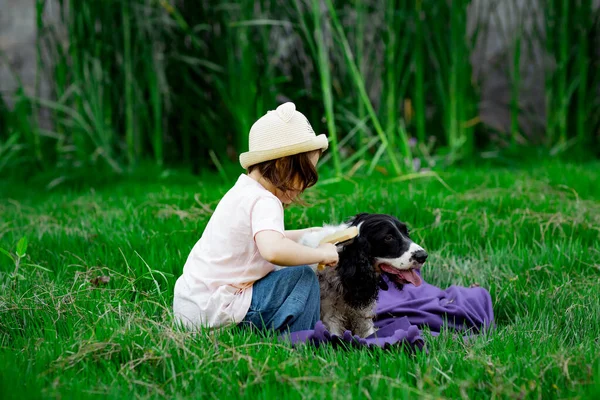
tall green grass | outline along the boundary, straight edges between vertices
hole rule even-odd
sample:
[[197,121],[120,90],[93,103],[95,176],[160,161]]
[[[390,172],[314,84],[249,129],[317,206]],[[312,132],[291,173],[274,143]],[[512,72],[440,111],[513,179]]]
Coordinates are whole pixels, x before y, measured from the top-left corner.
[[[238,153],[247,150],[247,135],[252,122],[282,101],[293,100],[319,133],[328,133],[332,148],[322,162],[331,163],[338,176],[378,172],[396,175],[408,172],[437,157],[449,162],[470,157],[483,148],[477,146],[474,137],[488,134],[484,126],[478,123],[479,87],[471,72],[470,56],[491,17],[478,15],[475,28],[467,33],[467,18],[472,7],[470,0],[388,0],[381,2],[295,0],[291,3],[274,0],[244,0],[227,2],[155,0],[60,1],[61,24],[50,24],[45,16],[46,1],[36,0],[38,86],[42,76],[51,82],[50,99],[26,91],[23,85],[14,93],[3,93],[2,117],[7,127],[0,132],[0,144],[17,146],[19,155],[2,160],[7,167],[23,166],[39,170],[61,167],[63,172],[87,165],[120,173],[148,158],[158,165],[187,163],[199,168],[236,161]],[[596,138],[600,123],[598,84],[598,11],[592,9],[592,0],[543,0],[537,41],[552,62],[546,73],[546,107],[547,131],[533,132],[557,153],[578,142],[581,149],[600,149]],[[509,133],[513,140],[520,131],[519,120],[527,111],[520,107],[522,40],[519,29],[507,56],[512,89]],[[48,124],[42,125],[38,119],[41,109],[51,116]]]
[[521,86],[521,57],[523,42],[523,23],[522,12],[517,7],[516,2],[512,2],[512,12],[515,16],[516,29],[514,31],[514,38],[512,38],[512,66],[510,75],[511,81],[510,114],[510,130],[511,146],[515,148],[520,132],[519,122],[520,106],[519,102]]
[[324,25],[322,20],[324,14],[319,0],[312,0],[312,11],[314,27],[314,36],[317,54],[317,64],[321,83],[322,95],[325,111],[327,123],[327,128],[332,147],[333,162],[335,171],[338,176],[342,174],[339,151],[333,100],[331,76],[331,67],[324,32],[328,24]]
[[[467,8],[470,2],[465,0],[454,0],[448,3],[448,7],[422,7],[425,11],[427,24],[432,31],[427,35],[429,55],[437,69],[435,76],[435,84],[438,101],[441,105],[440,110],[442,125],[445,132],[446,142],[453,157],[457,157],[472,154],[474,142],[474,135],[473,128],[467,123],[476,117],[476,103],[471,82],[471,66],[469,58],[472,48],[472,39],[467,39]],[[448,21],[440,25],[441,21]]]
[[[547,53],[553,62],[546,72],[546,108],[548,137],[548,143],[556,153],[571,148],[577,143],[580,150],[590,145],[600,129],[600,103],[597,89],[600,84],[600,78],[597,47],[600,42],[600,10],[592,8],[592,0],[545,0],[543,4],[545,33],[539,38],[545,45]],[[590,46],[590,40],[594,45]]]
[[416,127],[415,125],[416,139],[423,144],[426,140],[426,111],[425,88],[425,74],[426,71],[424,54],[426,53],[424,36],[425,28],[425,22],[423,6],[423,0],[416,0],[414,3],[414,21],[415,25],[414,56],[414,70],[415,74],[414,81],[414,104]]

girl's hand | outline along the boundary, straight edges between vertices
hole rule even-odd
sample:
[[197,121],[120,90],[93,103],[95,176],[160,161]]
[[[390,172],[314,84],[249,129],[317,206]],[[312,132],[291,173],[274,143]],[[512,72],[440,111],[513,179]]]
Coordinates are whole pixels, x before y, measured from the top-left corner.
[[321,263],[330,266],[334,266],[338,263],[339,259],[339,255],[337,251],[337,247],[330,243],[324,243],[317,248],[322,251],[322,259]]

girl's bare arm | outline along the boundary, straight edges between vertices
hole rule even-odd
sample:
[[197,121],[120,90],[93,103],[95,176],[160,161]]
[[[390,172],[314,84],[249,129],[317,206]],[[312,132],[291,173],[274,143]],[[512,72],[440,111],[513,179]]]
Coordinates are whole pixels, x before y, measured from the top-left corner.
[[259,232],[255,235],[255,239],[259,252],[264,259],[273,264],[283,266],[293,266],[314,264],[321,263],[328,265],[335,265],[338,261],[338,253],[335,245],[327,243],[322,245],[317,248],[313,248],[301,245],[278,232],[267,230]]

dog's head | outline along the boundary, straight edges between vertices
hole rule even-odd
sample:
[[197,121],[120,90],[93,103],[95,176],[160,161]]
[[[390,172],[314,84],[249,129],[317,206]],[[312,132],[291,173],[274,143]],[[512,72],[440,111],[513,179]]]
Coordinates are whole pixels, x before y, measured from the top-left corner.
[[355,285],[363,279],[365,286],[371,284],[373,280],[378,280],[380,273],[386,274],[392,281],[400,287],[405,284],[410,283],[416,286],[421,285],[422,281],[416,271],[420,269],[426,260],[428,255],[423,248],[412,241],[406,225],[393,216],[384,214],[371,214],[363,213],[357,215],[350,220],[347,225],[359,227],[359,236],[344,247],[340,255],[340,265],[338,266],[342,280]]

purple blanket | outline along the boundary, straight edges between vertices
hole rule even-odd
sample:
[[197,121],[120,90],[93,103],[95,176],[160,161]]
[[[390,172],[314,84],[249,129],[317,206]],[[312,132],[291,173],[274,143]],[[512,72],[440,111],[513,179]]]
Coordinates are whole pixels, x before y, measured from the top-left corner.
[[375,325],[378,329],[376,333],[366,338],[355,337],[348,331],[340,337],[329,333],[319,320],[314,330],[301,331],[290,334],[291,343],[307,343],[317,346],[324,345],[352,347],[371,346],[387,347],[405,345],[409,349],[422,349],[425,344],[421,335],[421,328],[428,327],[433,335],[439,334],[442,329],[447,328],[461,333],[465,336],[483,331],[493,326],[493,314],[491,297],[488,291],[480,287],[471,288],[452,286],[444,290],[424,282],[418,288],[410,284],[404,286],[403,290],[399,290],[384,276],[389,289],[380,289],[376,311]]

